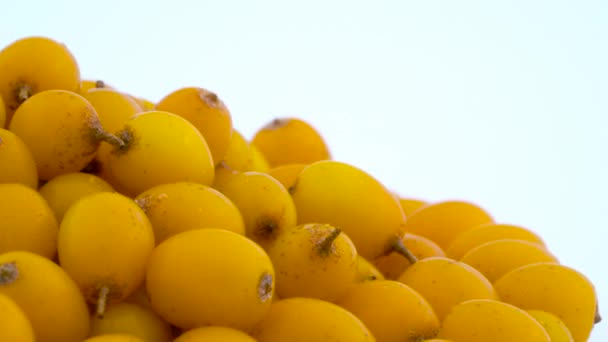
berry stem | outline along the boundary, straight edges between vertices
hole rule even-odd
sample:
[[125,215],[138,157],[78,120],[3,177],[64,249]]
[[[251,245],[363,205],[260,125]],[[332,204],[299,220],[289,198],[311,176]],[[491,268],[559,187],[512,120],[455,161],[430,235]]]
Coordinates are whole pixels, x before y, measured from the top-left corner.
[[341,231],[342,230],[338,228],[334,228],[318,245],[318,249],[320,254],[323,255],[327,255],[330,253],[332,245],[336,238],[340,235]]
[[106,131],[100,128],[99,129],[95,129],[95,138],[101,141],[104,141],[110,144],[119,149],[122,149],[126,147],[126,143],[122,139],[117,136]]
[[417,261],[417,257],[411,253],[402,240],[399,236],[396,236],[393,241],[391,246],[393,251],[401,255],[407,259],[411,264],[415,264]]
[[106,307],[110,290],[108,286],[102,286],[99,290],[99,296],[98,296],[96,312],[98,318],[102,319],[104,316],[106,309]]
[[264,272],[261,277],[260,280],[258,287],[258,297],[262,302],[266,302],[268,300],[272,298],[273,292],[273,279],[272,275],[266,272]]

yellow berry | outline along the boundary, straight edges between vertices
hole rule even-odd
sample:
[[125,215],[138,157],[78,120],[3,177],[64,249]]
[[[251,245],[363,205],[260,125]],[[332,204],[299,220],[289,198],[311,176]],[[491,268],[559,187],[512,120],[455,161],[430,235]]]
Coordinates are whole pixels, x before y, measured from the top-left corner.
[[128,334],[138,337],[147,342],[172,342],[171,328],[168,323],[164,322],[157,314],[150,310],[131,303],[119,303],[108,307],[102,319],[94,315],[91,320],[91,330],[90,337],[109,334]]
[[479,225],[493,222],[493,218],[485,211],[481,208],[471,203],[460,201],[446,201],[428,205],[414,212],[407,219],[405,230],[408,232],[428,238],[445,250],[454,239],[460,234],[474,228]]
[[74,57],[64,44],[45,37],[32,36],[17,40],[5,47],[0,53],[0,96],[4,99],[7,117],[7,124],[10,124],[13,113],[23,102],[33,95],[46,90],[57,89],[78,92],[80,87],[80,72],[79,67]]
[[59,175],[79,171],[92,161],[102,140],[110,137],[103,130],[96,112],[92,105],[82,96],[72,92],[61,90],[48,90],[36,94],[21,104],[16,111],[10,124],[9,129],[22,139],[32,154],[36,163],[39,179],[48,180]]
[[133,335],[125,334],[105,334],[107,335],[102,335],[88,338],[82,342],[147,342],[147,341]]
[[466,264],[443,257],[431,257],[417,262],[408,268],[397,280],[407,285],[422,295],[433,307],[441,322],[454,306],[465,301],[475,299],[496,299],[496,293],[491,283],[478,271]]
[[552,342],[544,329],[534,318],[524,311],[512,305],[489,299],[466,301],[454,306],[444,320],[438,336],[456,341],[477,342],[485,342],[489,341],[496,342]]
[[46,258],[29,252],[15,251],[0,254],[0,294],[10,297],[23,311],[33,327],[36,341],[50,341],[81,342],[88,336],[90,327],[89,314],[85,301],[77,286],[67,273],[56,264]]
[[0,341],[23,342],[33,342],[35,341],[33,328],[28,317],[27,317],[25,312],[9,297],[3,294],[0,294]]
[[494,286],[500,299],[505,302],[516,306],[524,310],[542,310],[553,314],[562,320],[571,332],[575,342],[586,342],[593,328],[596,315],[597,303],[597,296],[593,285],[588,278],[576,270],[566,266],[553,263],[535,263],[518,268],[509,272],[495,282]]
[[158,111],[151,111],[141,113],[126,121],[124,126],[117,135],[125,142],[124,146],[116,147],[108,152],[107,156],[100,159],[107,158],[107,166],[113,180],[130,196],[135,196],[155,186],[168,183],[187,181],[199,183],[205,185],[211,185],[214,177],[214,168],[209,150],[204,138],[188,121],[174,114]]
[[548,334],[550,338],[551,342],[574,342],[573,338],[567,326],[556,316],[550,313],[544,311],[538,310],[526,310],[526,312],[532,316],[536,320],[540,323]]
[[269,247],[280,233],[288,228],[296,225],[296,210],[292,199],[286,189],[276,180],[267,174],[263,173],[250,171],[230,176],[218,189],[234,203],[242,214],[245,223],[246,235],[265,249]]
[[307,164],[322,160],[327,160],[331,158],[329,150],[323,138],[318,131],[307,122],[301,119],[295,118],[283,118],[274,120],[259,130],[255,135],[251,143],[258,148],[265,157],[271,168],[286,164],[301,163]]
[[350,239],[338,229],[326,224],[303,224],[283,231],[268,249],[268,254],[272,261],[277,275],[277,293],[281,298],[300,297],[306,297],[317,298],[329,301],[334,301],[344,294],[356,280],[357,264],[357,255],[355,247]]
[[0,128],[0,183],[21,183],[33,189],[38,189],[38,171],[33,156],[21,138],[10,131]]
[[169,94],[159,101],[156,106],[156,110],[170,112],[180,116],[186,119],[196,127],[204,137],[209,147],[215,164],[223,160],[229,147],[233,131],[232,126],[232,119],[229,110],[216,94],[205,89],[197,87],[185,87],[177,90]]
[[417,342],[422,339],[434,337],[438,331],[440,323],[432,307],[420,294],[404,284],[390,280],[379,280],[356,284],[336,303],[354,314],[366,325],[378,341],[395,342]]
[[231,328],[219,326],[207,326],[205,327],[195,328],[184,333],[174,340],[174,342],[257,342],[252,337],[242,331]]
[[518,240],[504,239],[489,242],[471,250],[459,260],[473,267],[482,273],[490,282],[494,282],[505,274],[514,269],[530,264],[540,262],[553,262],[558,263],[557,258],[546,249],[534,243]]
[[525,228],[518,226],[506,224],[501,224],[491,223],[481,225],[460,234],[451,242],[445,252],[448,257],[459,260],[469,251],[485,243],[497,240],[506,239],[513,239],[527,241],[535,243],[544,247],[544,240],[535,233]]
[[219,228],[233,231],[239,234],[245,235],[244,221],[241,214],[233,202],[217,190],[202,184],[182,182],[161,185],[151,188],[138,196],[134,199],[144,211],[150,220],[154,229],[155,236],[157,245],[170,237],[184,231],[202,228]]
[[149,260],[146,276],[146,286],[152,307],[163,319],[182,329],[190,329],[206,325],[220,325],[242,330],[249,330],[265,316],[271,304],[274,291],[274,269],[269,257],[258,245],[241,235],[227,230],[209,228],[185,231],[169,238],[156,247]]
[[60,175],[52,179],[43,185],[39,190],[40,195],[45,199],[53,211],[58,222],[62,221],[64,215],[68,208],[78,200],[90,194],[101,192],[112,192],[114,191],[110,184],[97,176],[79,172]]
[[22,184],[14,183],[0,184],[0,197],[2,201],[0,205],[0,253],[19,250],[32,252],[51,259],[56,255],[57,245],[58,224],[53,212],[43,197],[36,191]]
[[117,193],[109,192],[101,192],[86,196],[75,203],[68,209],[61,223],[58,240],[58,253],[60,266],[75,280],[89,303],[97,305],[97,314],[103,316],[106,304],[120,302],[130,295],[143,283],[146,264],[155,244],[153,230],[149,221],[145,214],[133,200]]
[[290,190],[296,207],[298,223],[327,223],[340,228],[354,243],[359,254],[368,259],[372,260],[391,251],[391,244],[396,240],[403,230],[405,221],[405,216],[397,199],[378,181],[367,173],[351,165],[336,161],[321,161],[312,164],[303,169],[297,179],[296,183]]
[[283,299],[272,304],[268,313],[252,332],[252,336],[259,342],[284,342],[337,341],[360,342],[376,342],[375,338],[361,320],[345,309],[337,305],[319,299],[299,297],[295,298]]
[[[116,133],[123,127],[126,121],[138,113],[144,111],[137,102],[128,95],[109,88],[102,87],[92,89],[83,95],[94,107],[99,117],[99,119],[104,130],[111,133]],[[117,183],[112,178],[108,166],[107,156],[112,147],[110,144],[101,144],[95,158],[89,166],[92,172],[102,178],[107,180],[112,184]]]

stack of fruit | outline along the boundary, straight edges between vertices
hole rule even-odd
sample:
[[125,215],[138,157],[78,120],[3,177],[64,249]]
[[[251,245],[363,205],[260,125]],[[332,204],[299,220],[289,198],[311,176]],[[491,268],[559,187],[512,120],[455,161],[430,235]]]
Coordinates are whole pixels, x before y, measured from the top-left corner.
[[496,222],[482,207],[463,201],[425,202],[398,196],[378,180],[356,166],[332,159],[323,137],[306,121],[296,118],[277,119],[260,128],[250,141],[236,129],[228,108],[214,92],[192,86],[172,92],[155,104],[97,81],[81,80],[78,64],[66,46],[45,37],[29,37],[13,42],[0,52],[0,224],[0,341],[76,342],[147,341],[151,342],[392,341],[512,342],[587,341],[594,324],[600,321],[596,290],[583,274],[561,263],[537,234],[523,227]]

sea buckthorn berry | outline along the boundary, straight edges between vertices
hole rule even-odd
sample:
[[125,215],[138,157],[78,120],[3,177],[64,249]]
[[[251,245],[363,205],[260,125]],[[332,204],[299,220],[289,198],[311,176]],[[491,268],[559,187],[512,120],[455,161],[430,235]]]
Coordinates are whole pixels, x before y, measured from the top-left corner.
[[8,296],[21,308],[30,322],[34,331],[36,341],[52,341],[81,342],[88,336],[90,327],[89,312],[84,299],[76,284],[65,271],[49,259],[30,252],[22,251],[14,251],[12,252],[0,253],[0,295]]
[[273,266],[269,258],[262,248],[242,235],[224,229],[197,229],[183,232],[169,238],[157,246],[149,259],[146,275],[146,287],[152,307],[166,321],[182,329],[191,329],[207,325],[219,325],[247,331],[257,324],[269,310],[275,287],[275,275]]
[[313,126],[301,119],[297,118],[280,118],[274,120],[259,130],[255,135],[252,141],[252,145],[256,146],[265,157],[271,168],[286,164],[299,163],[307,164],[322,160],[327,160],[331,158],[329,150],[323,138],[320,134]]
[[33,156],[22,139],[10,131],[0,128],[0,183],[21,183],[33,189],[38,189],[38,173],[36,164]]
[[122,189],[126,195],[134,197],[143,192],[155,186],[168,183],[181,182],[194,182],[206,185],[212,185],[214,177],[214,167],[210,152],[205,140],[195,127],[183,118],[167,112],[157,111],[151,111],[138,114],[126,121],[123,127],[117,134],[125,144],[106,150],[99,151],[106,154],[99,157],[107,162],[108,171],[111,175],[110,179],[116,182],[115,188]]
[[570,267],[553,263],[535,263],[518,268],[507,273],[495,282],[494,286],[501,301],[514,305],[524,310],[542,310],[553,314],[562,320],[571,332],[575,342],[586,342],[596,321],[598,311],[597,302],[597,296],[593,284],[583,275]]
[[47,37],[31,36],[14,41],[0,51],[0,95],[4,101],[7,118],[7,124],[10,124],[13,114],[22,103],[35,94],[46,90],[59,89],[79,93],[81,80],[79,67],[75,58],[65,45]]
[[456,341],[479,342],[485,342],[489,341],[496,342],[552,342],[542,325],[526,312],[514,306],[495,300],[484,299],[466,301],[454,306],[444,320],[438,336]]
[[156,104],[156,110],[171,112],[184,118],[197,128],[204,137],[210,149],[214,163],[215,164],[223,160],[230,144],[233,130],[232,125],[232,118],[228,109],[222,100],[214,93],[206,89],[198,87],[185,87],[177,90],[167,95]]

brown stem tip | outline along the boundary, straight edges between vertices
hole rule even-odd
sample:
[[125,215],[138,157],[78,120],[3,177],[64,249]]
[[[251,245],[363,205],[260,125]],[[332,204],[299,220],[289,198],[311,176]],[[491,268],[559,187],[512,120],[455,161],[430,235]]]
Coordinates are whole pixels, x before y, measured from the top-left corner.
[[273,279],[272,275],[266,272],[264,272],[260,278],[260,280],[258,286],[258,298],[262,301],[260,302],[265,302],[271,299],[272,298],[273,290]]
[[105,286],[103,286],[99,289],[99,293],[97,301],[96,314],[99,319],[103,319],[105,313],[108,300],[109,293],[110,291],[109,287]]
[[397,236],[394,239],[391,246],[393,251],[401,255],[407,259],[411,264],[415,264],[417,261],[417,257],[411,253],[407,247],[406,247],[401,238]]
[[594,319],[594,324],[597,324],[601,322],[602,320],[601,314],[600,313],[599,304],[597,304],[596,307]]
[[262,129],[265,130],[275,130],[287,125],[291,120],[290,118],[275,118],[270,122],[265,125]]
[[0,265],[0,286],[13,284],[18,278],[19,276],[19,271],[17,267],[16,262],[12,261],[13,262],[8,262]]
[[114,143],[114,153],[124,153],[128,151],[132,147],[136,144],[136,139],[135,134],[131,127],[127,126],[120,131],[114,136],[118,141],[122,142],[122,144],[118,144]]
[[199,90],[198,94],[200,99],[208,106],[212,108],[221,108],[223,105],[221,101],[218,96],[214,93],[206,90],[204,89],[199,89]]

